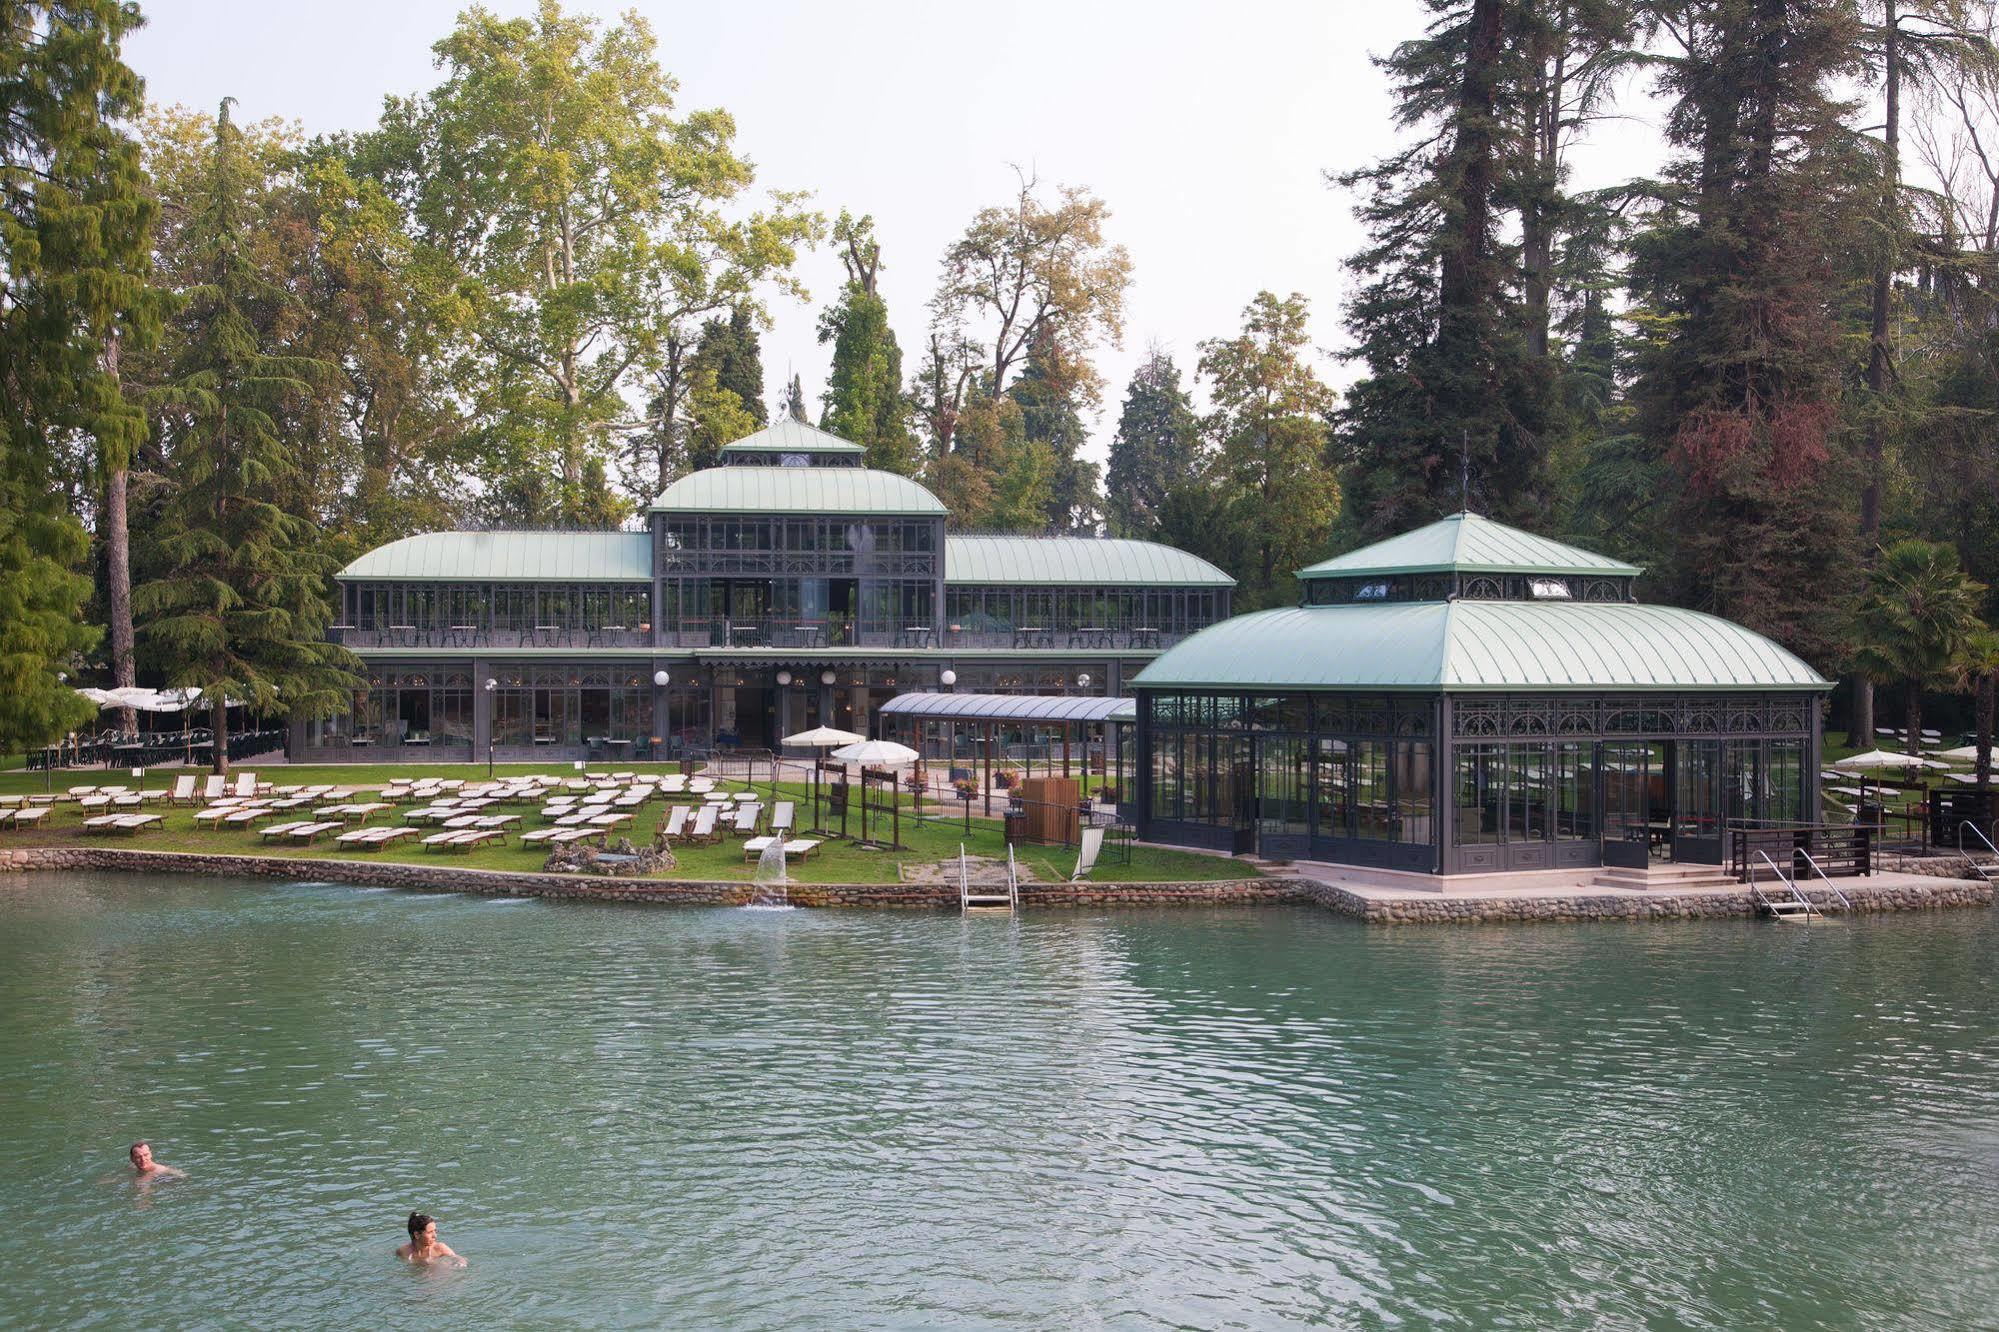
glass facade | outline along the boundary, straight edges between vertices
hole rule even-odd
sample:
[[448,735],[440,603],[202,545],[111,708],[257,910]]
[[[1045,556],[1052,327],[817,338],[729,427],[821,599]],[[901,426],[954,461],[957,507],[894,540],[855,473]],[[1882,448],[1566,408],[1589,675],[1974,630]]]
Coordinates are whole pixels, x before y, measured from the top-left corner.
[[[1250,841],[1269,854],[1422,869],[1548,868],[1599,863],[1599,846],[1614,841],[1644,855],[1718,861],[1730,821],[1797,822],[1811,816],[1812,700],[1801,696],[1509,697],[1443,701],[1439,696],[1359,694],[1273,695],[1141,691],[1143,799],[1149,837],[1240,850]],[[1436,732],[1446,710],[1453,721],[1447,737]]]
[[307,743],[318,748],[366,748],[398,746],[470,753],[474,730],[473,690],[470,676],[463,666],[374,666],[368,672],[366,688],[353,692],[345,709],[307,723]]

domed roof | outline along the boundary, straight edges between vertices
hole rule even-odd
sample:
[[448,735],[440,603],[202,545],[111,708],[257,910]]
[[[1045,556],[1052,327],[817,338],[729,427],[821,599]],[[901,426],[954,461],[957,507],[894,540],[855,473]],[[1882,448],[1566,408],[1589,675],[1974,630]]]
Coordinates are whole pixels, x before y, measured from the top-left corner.
[[1170,649],[1141,671],[1132,683],[1139,688],[1473,691],[1528,690],[1822,690],[1831,683],[1786,649],[1740,625],[1686,609],[1624,602],[1546,603],[1460,600],[1456,601],[1282,608],[1240,616],[1207,628]]

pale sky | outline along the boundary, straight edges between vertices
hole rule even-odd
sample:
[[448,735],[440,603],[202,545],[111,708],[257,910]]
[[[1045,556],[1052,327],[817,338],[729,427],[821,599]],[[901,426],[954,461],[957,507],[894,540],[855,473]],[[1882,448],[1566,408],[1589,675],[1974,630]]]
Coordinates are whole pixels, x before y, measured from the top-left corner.
[[[1087,186],[1111,206],[1110,232],[1134,260],[1124,345],[1096,358],[1108,386],[1089,452],[1103,458],[1127,378],[1150,342],[1165,346],[1191,380],[1199,340],[1233,333],[1242,308],[1261,287],[1310,299],[1325,378],[1338,385],[1353,375],[1329,356],[1341,343],[1342,260],[1362,243],[1345,198],[1321,174],[1370,162],[1392,144],[1386,83],[1368,59],[1418,31],[1423,9],[1415,0],[1234,0],[1226,5],[1175,0],[1030,0],[972,5],[896,0],[690,4],[637,0],[659,39],[662,63],[680,81],[680,110],[720,105],[736,117],[739,150],[758,166],[758,188],[809,189],[821,211],[873,213],[884,248],[883,294],[912,369],[943,249],[980,207],[1008,200],[1018,162],[1049,182]],[[128,41],[127,56],[154,101],[210,109],[229,94],[245,120],[284,115],[311,133],[371,127],[387,93],[418,94],[437,82],[430,49],[464,7],[453,0],[144,0],[149,25]],[[763,338],[768,400],[796,370],[816,413],[828,357],[814,335],[819,310],[837,294],[841,269],[829,249],[800,264],[812,301],[770,300],[774,326]],[[1610,127],[1578,158],[1579,174],[1648,170],[1653,137],[1643,124]],[[626,7],[572,0],[568,8],[612,17]],[[500,0],[487,6],[505,15],[532,11],[530,0]]]

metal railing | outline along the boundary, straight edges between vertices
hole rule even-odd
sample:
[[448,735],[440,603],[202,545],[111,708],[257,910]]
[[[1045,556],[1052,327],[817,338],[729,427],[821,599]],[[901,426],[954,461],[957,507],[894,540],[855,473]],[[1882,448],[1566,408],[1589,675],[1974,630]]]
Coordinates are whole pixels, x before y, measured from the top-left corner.
[[1755,855],[1774,851],[1795,868],[1801,853],[1815,858],[1825,875],[1847,877],[1871,875],[1877,830],[1872,824],[1825,824],[1732,820],[1726,831],[1728,848],[1727,863],[1733,878],[1746,883]]
[[1748,884],[1759,905],[1772,915],[1782,915],[1800,907],[1806,916],[1821,914],[1815,905],[1799,891],[1794,881],[1762,850],[1755,854],[1772,872],[1789,893],[1788,899],[1774,899],[1763,893],[1755,878],[1754,864],[1751,864]]
[[1957,848],[1960,858],[1964,860],[1968,868],[1978,877],[1990,880],[1992,876],[1971,857],[1964,845],[1964,834],[1968,831],[1979,841],[1994,858],[1995,862],[1999,862],[1999,847],[1973,824],[1967,821],[1963,821],[1958,824],[1957,837]]
[[1852,913],[1853,904],[1825,872],[1817,860],[1809,851],[1800,849],[1797,853],[1812,869],[1817,876],[1825,885],[1826,889],[1845,911]]

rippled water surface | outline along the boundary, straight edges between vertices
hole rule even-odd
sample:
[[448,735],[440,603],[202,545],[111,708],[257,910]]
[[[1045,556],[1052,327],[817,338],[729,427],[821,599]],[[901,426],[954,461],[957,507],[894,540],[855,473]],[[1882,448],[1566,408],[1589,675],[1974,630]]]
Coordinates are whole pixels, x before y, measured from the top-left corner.
[[[1999,1323],[1999,930],[1984,910],[1807,929],[1748,923],[1382,931],[1307,910],[1044,913],[1013,920],[920,914],[660,910],[416,895],[338,887],[49,876],[0,880],[0,1326],[673,1326],[707,1328],[891,1326],[1991,1327]],[[432,1211],[468,1269],[417,1273],[391,1259],[410,1208]],[[141,1135],[192,1178],[141,1192],[121,1172],[123,1147]]]

